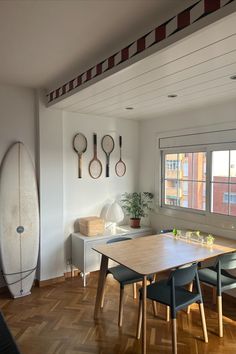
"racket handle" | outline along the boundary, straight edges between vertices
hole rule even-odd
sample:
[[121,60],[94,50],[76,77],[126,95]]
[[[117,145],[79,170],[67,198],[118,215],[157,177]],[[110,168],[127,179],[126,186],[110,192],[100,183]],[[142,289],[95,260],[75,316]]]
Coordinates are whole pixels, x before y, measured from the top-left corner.
[[119,136],[119,145],[121,149],[122,146],[122,136]]
[[93,135],[93,141],[94,145],[97,145],[97,135],[95,132]]
[[78,173],[78,178],[82,178],[82,160],[81,162],[82,158],[80,154],[79,156],[79,160]]
[[109,177],[109,165],[110,164],[106,163],[106,177]]

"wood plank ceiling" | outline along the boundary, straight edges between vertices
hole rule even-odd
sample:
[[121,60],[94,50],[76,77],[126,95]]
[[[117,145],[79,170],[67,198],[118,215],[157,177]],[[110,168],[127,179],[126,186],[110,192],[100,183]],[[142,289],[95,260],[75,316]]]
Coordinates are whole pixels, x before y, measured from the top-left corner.
[[[236,74],[236,13],[234,12],[226,17],[153,54],[90,86],[54,105],[54,107],[84,114],[141,120],[155,118],[164,113],[178,110],[236,97],[236,81],[230,78]],[[178,95],[172,99],[167,95]]]

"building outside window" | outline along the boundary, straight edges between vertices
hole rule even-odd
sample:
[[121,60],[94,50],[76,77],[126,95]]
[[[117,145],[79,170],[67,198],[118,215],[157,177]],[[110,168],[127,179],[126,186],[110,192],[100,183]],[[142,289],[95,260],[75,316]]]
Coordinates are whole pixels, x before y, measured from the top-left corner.
[[[164,178],[165,188],[165,205],[173,205],[171,200],[175,199],[177,206],[187,208],[200,210],[204,210],[205,202],[205,182],[206,184],[205,168],[206,152],[196,152],[192,153],[165,154],[165,174]],[[174,159],[177,163],[173,164]],[[175,169],[169,167],[175,166]]]
[[222,151],[212,151],[212,166],[211,189],[211,212],[227,215],[236,216],[236,150],[226,150]]
[[[170,153],[165,152],[163,155],[164,162],[162,166],[164,166],[164,172],[162,182],[163,200],[162,205],[191,209],[199,211],[215,213],[231,216],[236,216],[236,150],[221,150],[217,151],[205,151]],[[208,164],[212,165],[208,169],[208,176],[206,172]],[[207,193],[209,196],[207,199]]]

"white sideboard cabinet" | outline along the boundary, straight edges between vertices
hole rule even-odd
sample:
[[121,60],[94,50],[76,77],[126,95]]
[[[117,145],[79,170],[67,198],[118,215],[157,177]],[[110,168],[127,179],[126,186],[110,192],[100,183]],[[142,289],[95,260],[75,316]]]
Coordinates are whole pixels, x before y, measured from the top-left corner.
[[135,238],[150,235],[152,234],[152,228],[147,226],[142,226],[137,229],[132,228],[128,225],[124,225],[110,229],[106,229],[102,235],[94,236],[91,237],[85,236],[80,233],[74,233],[71,235],[72,249],[72,265],[80,270],[83,278],[83,283],[86,287],[86,277],[88,273],[99,270],[101,258],[100,254],[93,250],[93,247],[103,244],[107,243],[107,241],[117,237],[126,237]]

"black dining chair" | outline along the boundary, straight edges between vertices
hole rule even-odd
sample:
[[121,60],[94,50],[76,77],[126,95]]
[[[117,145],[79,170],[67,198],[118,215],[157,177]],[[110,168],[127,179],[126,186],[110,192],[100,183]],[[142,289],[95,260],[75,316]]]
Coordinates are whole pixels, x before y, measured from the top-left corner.
[[10,331],[2,313],[0,311],[0,353],[5,354],[21,354],[19,349]]
[[[137,282],[141,282],[143,278],[140,274],[133,271],[122,265],[118,265],[107,269],[107,275],[110,274],[112,275],[114,279],[118,281],[120,285],[120,292],[119,309],[119,313],[118,324],[120,328],[122,326],[123,318],[124,296],[124,288],[126,285],[133,284],[134,286],[134,298],[136,294],[136,284]],[[110,240],[106,243],[108,244],[130,240],[131,240],[131,238],[125,237],[117,237],[115,238]],[[103,290],[101,305],[102,309],[104,305],[104,296],[105,291]],[[147,278],[150,283],[154,280],[154,277],[155,276],[151,275]]]
[[219,337],[223,337],[223,329],[222,306],[222,293],[226,291],[231,289],[236,288],[236,277],[229,273],[227,270],[231,270],[236,268],[236,253],[228,253],[230,254],[225,254],[217,258],[217,260],[214,266],[198,270],[200,281],[211,286],[215,287],[217,291],[217,297],[218,319],[218,323]]
[[[205,317],[203,302],[197,268],[197,264],[192,264],[172,271],[168,279],[159,281],[147,286],[147,298],[170,307],[172,323],[172,341],[173,353],[177,354],[177,336],[176,315],[178,311],[183,309],[194,303],[198,303],[201,316],[204,339],[207,344],[208,338]],[[139,312],[137,330],[137,338],[140,339],[142,319],[142,294],[143,290],[141,287],[140,292]],[[192,292],[186,289],[186,286],[193,281],[196,281],[196,289]]]

